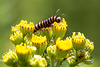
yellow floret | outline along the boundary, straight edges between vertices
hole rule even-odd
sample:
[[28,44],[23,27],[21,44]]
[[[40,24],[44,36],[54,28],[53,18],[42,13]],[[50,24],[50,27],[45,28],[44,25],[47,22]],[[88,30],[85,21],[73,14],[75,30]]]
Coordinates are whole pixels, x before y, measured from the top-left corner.
[[83,33],[81,34],[79,31],[77,35],[76,35],[75,31],[72,36],[72,40],[73,46],[76,50],[83,49],[84,49],[86,41],[86,39]]
[[12,33],[13,32],[16,32],[20,30],[20,29],[19,25],[15,25],[17,26],[11,28]]
[[67,30],[67,23],[63,17],[62,22],[59,23],[55,22],[54,23],[52,29],[53,38],[55,41],[58,37],[63,38]]
[[54,22],[53,27],[60,31],[61,30],[66,30],[67,28],[66,29],[67,25],[65,19],[63,18],[61,23]]
[[41,45],[45,43],[46,43],[47,39],[46,41],[46,36],[42,37],[42,36],[33,35],[32,38],[32,43],[38,45],[38,44]]
[[15,33],[10,36],[10,40],[16,45],[16,44],[20,44],[23,38],[23,34],[19,31],[15,31],[17,32],[13,32]]
[[20,54],[25,55],[29,53],[31,53],[31,51],[29,47],[25,45],[24,46],[20,45],[16,45],[16,50],[17,54]]
[[56,42],[56,47],[57,45],[58,49],[61,49],[62,51],[66,51],[70,49],[71,49],[72,45],[72,43],[71,38],[68,38],[67,36],[66,40],[60,40],[60,38],[58,38]]
[[35,23],[31,22],[28,24],[26,20],[25,21],[23,20],[19,23],[20,29],[20,30],[25,36],[27,33],[31,33],[32,34],[34,30],[34,24]]
[[77,36],[76,34],[75,31],[72,36],[72,41],[77,44],[81,44],[86,41],[86,39],[83,33],[81,34],[79,31]]
[[91,41],[87,39],[86,42],[85,47],[86,45],[86,49],[91,53],[94,49],[94,45],[93,42],[89,42]]
[[17,59],[18,59],[16,53],[10,50],[10,51],[3,55],[3,62],[8,65],[11,66],[15,63],[16,63]]

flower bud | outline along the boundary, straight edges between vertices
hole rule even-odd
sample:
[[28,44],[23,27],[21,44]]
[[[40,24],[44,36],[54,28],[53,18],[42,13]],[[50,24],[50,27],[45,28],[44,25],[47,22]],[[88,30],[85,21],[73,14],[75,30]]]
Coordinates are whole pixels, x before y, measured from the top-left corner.
[[81,34],[79,31],[77,36],[76,34],[75,31],[72,36],[72,41],[74,49],[77,50],[84,49],[85,43],[86,43],[86,39],[83,33]]
[[10,51],[3,55],[3,62],[9,66],[14,66],[14,64],[16,64],[18,59],[16,53],[10,50]]
[[86,64],[88,64],[88,65],[93,63],[94,61],[92,58],[90,59],[82,61]]
[[51,58],[55,58],[55,52],[56,46],[55,45],[51,46],[51,44],[48,48],[47,46],[47,53],[50,59]]
[[51,38],[51,35],[52,33],[49,27],[45,28],[43,28],[40,30],[40,34],[43,36],[46,36],[48,42],[48,44]]
[[15,33],[10,36],[10,40],[16,45],[16,44],[20,44],[21,43],[23,39],[23,34],[19,31],[15,31],[17,32],[13,32]]
[[70,65],[73,65],[76,61],[75,56],[70,56],[72,57],[68,57],[67,60]]
[[11,30],[14,34],[14,32],[20,31],[20,26],[18,25],[14,26],[16,27],[11,27]]
[[23,34],[25,36],[27,32],[26,31],[27,21],[26,20],[24,21],[25,20],[21,20],[20,24],[19,22],[20,30]]
[[26,30],[27,32],[32,34],[34,31],[34,24],[35,23],[31,22],[26,26]]
[[53,36],[53,38],[56,40],[58,37],[63,38],[66,32],[67,28],[66,29],[67,25],[65,19],[63,18],[61,23],[54,22],[52,29],[53,34],[52,32]]
[[20,29],[21,33],[22,32],[24,36],[28,33],[28,34],[32,34],[34,30],[34,24],[31,22],[28,24],[26,20],[25,21],[23,20],[19,23]]
[[86,45],[86,50],[90,52],[90,53],[94,50],[94,46],[93,42],[90,42],[88,38],[86,41],[85,47]]
[[73,50],[70,50],[69,54],[68,52],[66,59],[67,57],[67,62],[71,65],[72,65],[76,62],[76,58],[75,54]]
[[32,53],[33,56],[35,54],[37,49],[36,48],[35,46],[29,45],[28,46],[30,49]]
[[88,65],[93,63],[94,61],[89,52],[87,51],[85,54],[85,58],[83,62],[86,64],[88,64]]
[[28,45],[32,45],[32,36],[28,35],[27,34],[24,38],[25,43]]
[[45,58],[40,58],[42,57],[38,55],[34,55],[34,58],[30,59],[30,65],[33,67],[46,67],[47,66],[47,62],[46,62]]
[[43,36],[38,36],[33,34],[32,37],[32,45],[36,47],[37,49],[36,54],[41,55],[42,55],[45,50],[47,45],[47,41],[46,36],[42,37]]
[[90,55],[91,54],[87,51],[86,53],[85,51],[85,60],[87,60],[91,58]]

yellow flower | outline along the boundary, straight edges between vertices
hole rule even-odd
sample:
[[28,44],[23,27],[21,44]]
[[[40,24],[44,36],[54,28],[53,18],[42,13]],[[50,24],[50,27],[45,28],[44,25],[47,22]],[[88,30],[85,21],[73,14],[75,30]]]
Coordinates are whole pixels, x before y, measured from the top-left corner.
[[11,30],[13,33],[19,31],[20,30],[20,26],[19,25],[15,25],[17,26],[11,28]]
[[38,36],[33,34],[32,37],[32,43],[36,45],[42,45],[47,42],[46,36],[42,37],[43,36]]
[[84,48],[86,41],[86,39],[83,33],[81,34],[79,31],[77,35],[76,35],[75,31],[72,36],[72,41],[73,45],[76,50]]
[[46,67],[47,66],[47,62],[46,62],[45,58],[43,58],[39,55],[34,55],[34,58],[30,59],[30,65],[33,67]]
[[26,46],[18,45],[16,45],[16,52],[19,54],[26,55],[26,54],[30,53],[30,48]]
[[10,51],[3,55],[3,62],[8,65],[11,66],[12,66],[16,63],[18,59],[16,53],[10,50]]
[[56,40],[58,37],[63,38],[66,32],[67,28],[67,24],[64,18],[63,18],[61,23],[54,22],[52,29],[53,31],[53,38]]
[[24,44],[22,42],[21,45],[16,45],[16,52],[19,60],[22,61],[26,61],[30,58],[31,52],[31,51],[30,47],[26,46],[26,44],[22,45]]
[[25,35],[28,33],[31,33],[32,34],[34,30],[34,23],[30,22],[29,25],[26,20],[24,21],[25,20],[21,20],[21,22],[19,24],[21,32]]
[[86,42],[85,46],[86,46],[87,51],[91,52],[90,53],[94,50],[94,45],[92,41],[91,43],[89,39],[87,39]]
[[34,29],[34,25],[31,21],[28,25],[27,23],[26,30],[26,32],[31,33],[33,33]]
[[32,37],[32,41],[33,47],[34,45],[37,49],[36,53],[40,55],[43,54],[44,50],[45,50],[47,45],[47,41],[46,36],[42,37],[43,36],[38,36],[33,34]]
[[57,39],[56,44],[57,48],[63,51],[67,51],[67,50],[71,49],[72,45],[72,43],[71,38],[68,38],[67,36],[66,40],[60,40],[60,38]]
[[13,32],[15,33],[10,36],[10,40],[16,45],[16,44],[20,44],[21,43],[23,39],[23,34],[19,31],[15,31],[17,32]]
[[68,38],[67,36],[66,40],[60,40],[60,39],[59,37],[56,41],[56,53],[57,59],[61,59],[60,60],[65,57],[66,57],[66,56],[68,52],[72,47],[72,43],[71,38]]
[[56,46],[54,45],[52,46],[51,44],[48,48],[47,46],[47,53],[49,57],[50,58],[54,59],[55,57],[55,52]]
[[22,20],[21,20],[20,24],[19,22],[20,30],[23,34],[24,35],[26,35],[27,32],[26,31],[27,21],[25,20],[26,21]]

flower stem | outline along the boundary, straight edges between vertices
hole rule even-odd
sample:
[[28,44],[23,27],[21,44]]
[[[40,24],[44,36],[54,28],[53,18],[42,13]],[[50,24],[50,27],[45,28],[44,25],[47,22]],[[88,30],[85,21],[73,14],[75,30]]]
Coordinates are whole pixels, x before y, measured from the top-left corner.
[[57,62],[56,67],[60,67],[60,59],[57,59]]
[[54,67],[54,58],[51,58],[51,67]]

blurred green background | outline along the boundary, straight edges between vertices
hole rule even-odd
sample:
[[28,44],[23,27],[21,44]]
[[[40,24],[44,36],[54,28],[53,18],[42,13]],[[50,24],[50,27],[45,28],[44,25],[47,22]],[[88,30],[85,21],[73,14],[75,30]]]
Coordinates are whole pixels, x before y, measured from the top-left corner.
[[[99,41],[100,37],[100,0],[0,0],[0,59],[2,59],[2,55],[10,49],[14,50],[13,49],[15,48],[13,44],[11,42],[9,38],[9,35],[11,35],[11,26],[13,26],[17,24],[22,20],[27,20],[29,22],[31,21],[35,23],[35,24],[50,17],[55,15],[57,16],[64,17],[66,20],[68,24],[68,31],[66,32],[66,36],[71,36],[72,34],[72,32],[79,32],[79,31],[85,34],[86,38],[87,38],[94,42],[95,48],[93,52],[92,51],[92,55],[94,58],[94,63],[91,65],[89,65],[81,64],[81,67],[99,67],[100,53],[100,44],[99,46],[100,40]],[[0,67],[9,67],[2,62],[0,62]],[[58,12],[56,11],[59,10]]]

